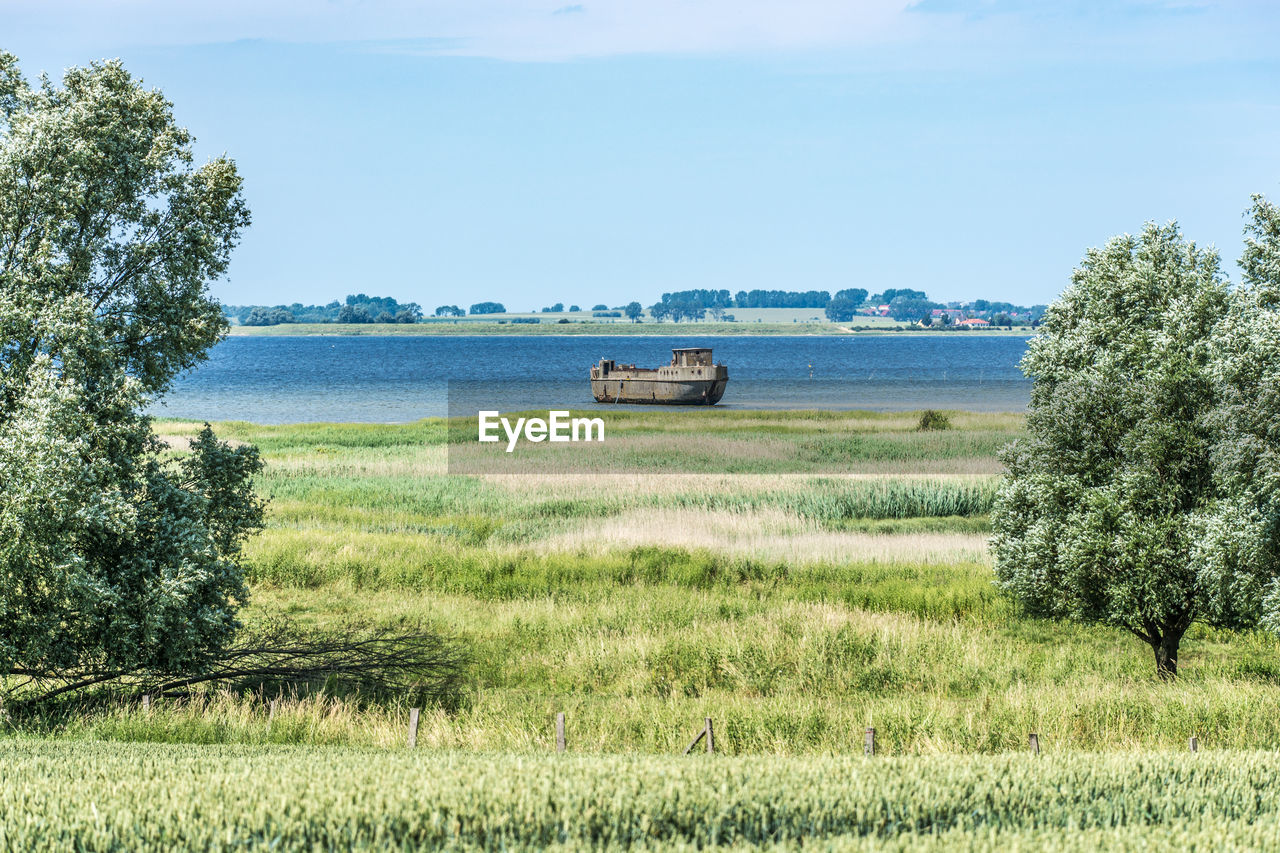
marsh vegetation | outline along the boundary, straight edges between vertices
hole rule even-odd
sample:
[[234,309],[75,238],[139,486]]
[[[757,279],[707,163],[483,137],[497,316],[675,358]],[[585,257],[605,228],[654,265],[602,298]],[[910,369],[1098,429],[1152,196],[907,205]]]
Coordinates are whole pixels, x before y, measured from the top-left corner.
[[[441,421],[404,425],[218,426],[222,435],[259,445],[267,464],[260,487],[272,497],[266,530],[246,547],[252,590],[249,624],[283,615],[322,629],[356,618],[383,624],[422,623],[465,642],[473,662],[455,704],[423,714],[421,746],[518,751],[550,749],[554,713],[567,712],[575,751],[665,753],[679,751],[702,716],[716,717],[719,747],[730,753],[808,754],[851,751],[865,725],[876,725],[884,751],[896,754],[999,752],[1024,749],[1027,731],[1037,731],[1054,750],[1144,750],[1182,747],[1194,732],[1207,747],[1255,748],[1280,743],[1280,724],[1267,709],[1280,699],[1280,646],[1267,635],[1192,628],[1177,685],[1156,683],[1146,656],[1121,630],[1026,619],[993,587],[986,521],[999,468],[993,450],[1022,429],[1019,416],[952,413],[953,430],[918,433],[919,413],[721,413],[716,435],[761,445],[757,473],[673,474],[641,467],[559,477],[543,473],[463,476],[447,474],[447,428]],[[288,697],[270,720],[259,697],[212,693],[197,701],[158,704],[145,719],[126,706],[39,724],[52,735],[152,740],[393,745],[403,742],[406,707],[320,693]],[[858,447],[857,441],[894,450],[830,458],[821,473],[778,473],[778,447],[802,460],[809,446]],[[609,439],[645,441],[668,420],[673,444],[687,412],[645,412],[622,421]],[[157,428],[179,451],[195,425],[166,421]]]

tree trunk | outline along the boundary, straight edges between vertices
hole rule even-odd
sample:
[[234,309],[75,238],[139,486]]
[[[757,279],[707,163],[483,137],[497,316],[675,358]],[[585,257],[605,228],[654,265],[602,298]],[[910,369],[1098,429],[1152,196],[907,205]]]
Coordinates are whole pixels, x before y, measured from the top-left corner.
[[1157,673],[1160,679],[1167,681],[1174,681],[1177,676],[1177,659],[1180,637],[1172,637],[1167,635],[1158,642],[1153,644]]
[[1190,619],[1180,619],[1175,622],[1163,625],[1159,631],[1149,630],[1144,636],[1153,649],[1158,677],[1162,680],[1169,681],[1177,680],[1177,661],[1180,642],[1190,624]]

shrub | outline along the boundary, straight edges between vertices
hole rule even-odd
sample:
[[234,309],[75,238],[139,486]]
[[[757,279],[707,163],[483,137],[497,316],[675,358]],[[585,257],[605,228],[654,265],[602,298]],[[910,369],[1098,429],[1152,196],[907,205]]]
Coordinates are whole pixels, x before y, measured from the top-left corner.
[[950,429],[952,425],[948,416],[942,412],[932,409],[928,409],[923,411],[918,422],[917,431],[943,430]]

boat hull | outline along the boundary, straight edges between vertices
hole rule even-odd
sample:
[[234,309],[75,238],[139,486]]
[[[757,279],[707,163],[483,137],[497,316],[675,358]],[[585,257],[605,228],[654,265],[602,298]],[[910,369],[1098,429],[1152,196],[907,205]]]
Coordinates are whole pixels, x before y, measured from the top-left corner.
[[700,380],[694,379],[666,379],[628,378],[620,376],[610,376],[606,378],[591,378],[591,387],[596,402],[607,403],[685,405],[714,405],[722,398],[727,384],[727,377]]

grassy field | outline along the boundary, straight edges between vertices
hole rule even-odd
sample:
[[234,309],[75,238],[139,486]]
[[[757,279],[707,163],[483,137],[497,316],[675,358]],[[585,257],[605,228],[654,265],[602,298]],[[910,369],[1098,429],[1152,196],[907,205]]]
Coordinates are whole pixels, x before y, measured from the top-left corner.
[[[567,712],[575,750],[667,754],[682,748],[705,715],[718,720],[720,748],[729,753],[823,754],[857,749],[864,726],[878,727],[882,749],[891,755],[1019,751],[1033,730],[1057,750],[1177,749],[1194,732],[1207,746],[1245,749],[1280,744],[1278,646],[1270,637],[1195,629],[1184,647],[1177,685],[1156,683],[1145,647],[1119,631],[1023,619],[992,587],[985,528],[997,472],[996,448],[1021,433],[1019,416],[953,413],[953,430],[919,433],[913,414],[645,411],[612,421],[609,441],[629,466],[579,474],[523,473],[447,474],[452,445],[440,420],[404,425],[219,426],[223,436],[260,445],[269,464],[261,486],[272,498],[269,527],[247,548],[254,590],[249,621],[284,614],[329,628],[354,618],[424,622],[459,638],[473,651],[468,690],[456,708],[426,712],[420,742],[432,747],[490,750],[548,749],[555,712]],[[270,721],[246,700],[212,695],[203,702],[158,707],[144,720],[127,707],[43,725],[55,736],[133,739],[392,745],[402,740],[406,708],[348,702],[339,697],[298,697]],[[626,447],[679,441],[706,437],[708,452],[681,460],[695,470],[735,442],[734,471],[689,473]],[[195,425],[164,421],[157,426],[179,450]]]
[[[1159,683],[1145,647],[1121,631],[1027,619],[994,590],[986,541],[1001,446],[1022,434],[1020,415],[950,413],[952,430],[918,432],[918,413],[645,410],[609,413],[610,465],[570,463],[563,447],[539,456],[490,459],[473,474],[475,446],[438,420],[402,425],[216,425],[222,437],[258,444],[268,464],[260,486],[272,499],[269,525],[247,548],[252,584],[249,623],[286,615],[308,626],[334,628],[355,620],[424,624],[455,637],[471,652],[465,690],[447,707],[423,709],[416,754],[404,751],[408,706],[330,694],[289,695],[268,715],[263,697],[214,691],[149,709],[123,703],[8,720],[0,750],[9,800],[24,790],[30,821],[0,820],[0,847],[111,849],[117,838],[136,837],[138,846],[456,846],[461,847],[788,846],[803,838],[837,849],[1158,847],[1219,841],[1242,848],[1274,845],[1274,757],[1249,752],[1280,745],[1280,645],[1272,636],[1193,629],[1183,646],[1178,683]],[[678,757],[708,715],[715,720],[718,757]],[[156,428],[178,454],[198,425],[162,420]],[[570,756],[554,756],[554,718],[566,713]],[[881,755],[869,762],[859,754],[867,726],[875,726]],[[1038,732],[1045,754],[1036,762],[1025,754],[1028,732]],[[1193,733],[1209,753],[1180,756]],[[149,802],[145,829],[130,803]]]

